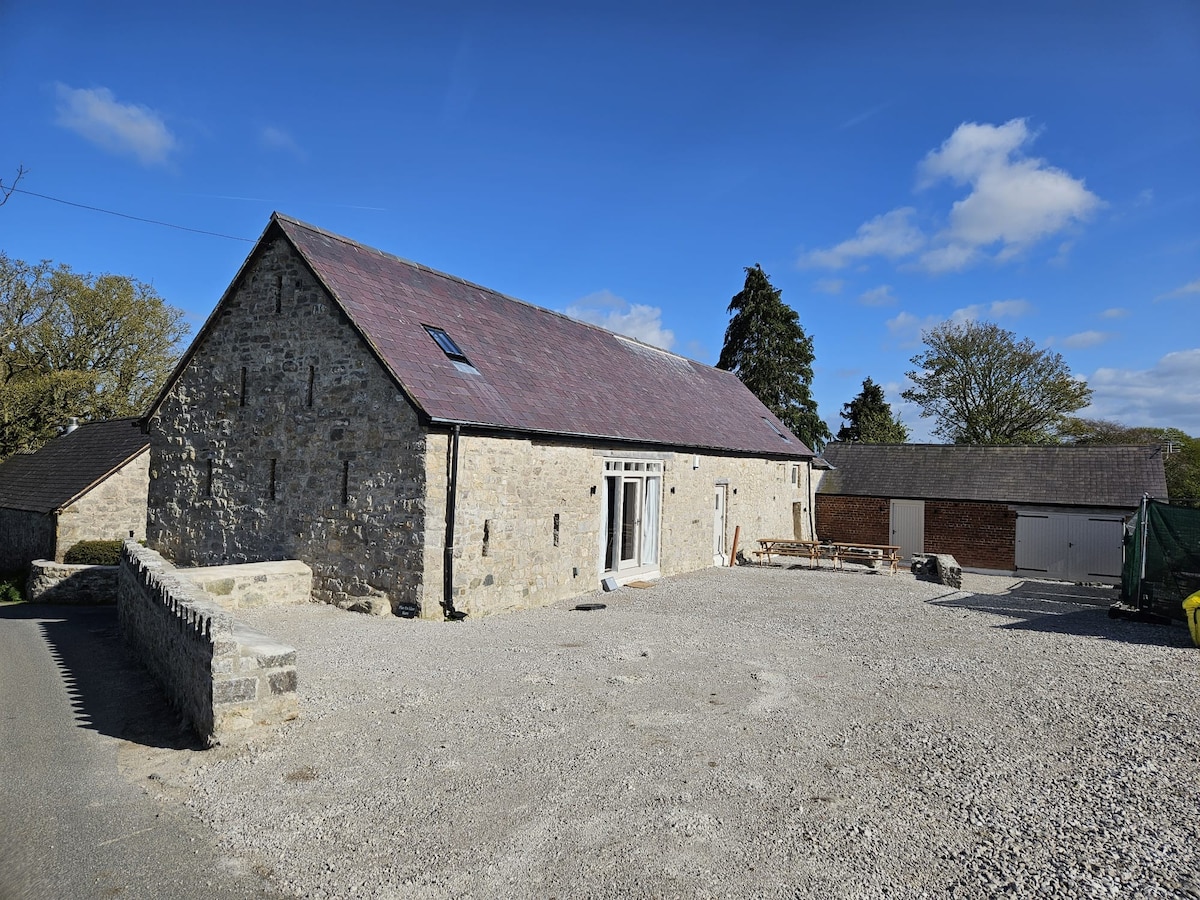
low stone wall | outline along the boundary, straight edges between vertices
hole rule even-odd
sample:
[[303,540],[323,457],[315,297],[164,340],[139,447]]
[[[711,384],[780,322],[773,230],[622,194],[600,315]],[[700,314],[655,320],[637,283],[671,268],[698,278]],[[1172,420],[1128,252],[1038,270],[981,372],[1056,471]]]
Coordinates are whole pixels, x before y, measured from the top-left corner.
[[227,610],[310,602],[312,598],[312,570],[298,559],[272,562],[178,569],[177,573],[205,591],[222,607]]
[[211,745],[234,732],[256,725],[274,724],[297,716],[295,650],[237,621],[156,552],[126,540],[118,576],[118,616],[123,637],[163,687],[168,698],[202,738]]
[[30,602],[66,605],[91,605],[114,604],[117,599],[118,577],[119,566],[69,565],[46,560],[34,560],[26,584],[26,597]]

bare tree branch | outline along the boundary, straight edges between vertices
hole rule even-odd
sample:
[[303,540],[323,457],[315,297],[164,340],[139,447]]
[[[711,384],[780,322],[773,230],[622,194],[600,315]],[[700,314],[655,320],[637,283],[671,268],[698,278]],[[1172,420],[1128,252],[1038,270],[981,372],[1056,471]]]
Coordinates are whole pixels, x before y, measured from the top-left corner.
[[6,187],[1,179],[0,182],[0,206],[3,206],[9,199],[11,195],[15,190],[22,177],[29,173],[22,165],[19,165],[16,175],[11,184]]

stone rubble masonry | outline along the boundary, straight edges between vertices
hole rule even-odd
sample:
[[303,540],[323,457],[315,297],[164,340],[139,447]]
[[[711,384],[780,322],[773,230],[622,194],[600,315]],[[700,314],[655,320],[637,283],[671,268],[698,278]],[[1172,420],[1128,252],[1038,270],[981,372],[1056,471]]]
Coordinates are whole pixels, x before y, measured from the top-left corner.
[[300,559],[312,568],[314,598],[344,607],[420,607],[425,585],[422,542],[425,529],[425,435],[413,408],[287,242],[280,239],[254,256],[150,425],[151,459],[147,543],[180,566],[208,566]]
[[298,716],[296,651],[237,621],[157,553],[126,540],[119,569],[118,618],[124,639],[161,685],[172,704],[209,746],[251,726],[275,724]]
[[[714,565],[715,492],[719,486],[726,494],[725,544],[729,553],[735,528],[740,526],[740,547],[749,553],[760,537],[795,537],[793,505],[808,503],[807,465],[784,461],[655,450],[625,450],[537,440],[464,434],[460,437],[454,556],[454,607],[475,616],[546,605],[598,589],[603,572],[602,511],[606,459],[662,460],[663,465],[658,575],[673,575]],[[440,618],[450,440],[447,434],[430,434],[429,439],[424,572],[432,574],[421,615]],[[555,541],[554,515],[559,516],[558,545]],[[798,481],[792,482],[792,466],[798,466]]]
[[70,565],[47,560],[35,560],[31,565],[30,572],[26,582],[26,598],[29,602],[65,605],[96,605],[116,603],[119,566],[82,565]]
[[60,511],[57,515],[55,561],[62,562],[66,551],[82,540],[144,540],[146,536],[146,514],[150,453],[147,449],[74,502]]
[[[312,567],[312,596],[351,610],[442,618],[450,437],[444,425],[428,427],[286,240],[279,239],[254,253],[149,425],[151,449],[147,543],[180,566],[215,566],[297,559]],[[464,432],[460,440],[453,575],[455,607],[473,616],[544,605],[598,589],[601,575],[604,459],[610,456],[664,460],[660,573],[673,574],[713,565],[714,489],[719,481],[727,492],[727,544],[740,524],[742,548],[752,548],[757,537],[791,537],[809,496],[807,463],[643,449],[631,451],[574,442]],[[792,465],[803,474],[793,484]]]
[[177,573],[203,590],[224,609],[231,612],[239,609],[310,602],[312,598],[312,570],[300,560],[281,561],[212,567],[178,569]]

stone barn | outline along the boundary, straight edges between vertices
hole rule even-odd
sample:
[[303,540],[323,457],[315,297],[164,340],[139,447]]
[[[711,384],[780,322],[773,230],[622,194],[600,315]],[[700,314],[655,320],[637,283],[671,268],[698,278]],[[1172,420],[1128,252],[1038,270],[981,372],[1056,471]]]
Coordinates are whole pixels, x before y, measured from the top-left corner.
[[809,450],[731,374],[518,300],[276,214],[144,419],[151,444],[148,543],[181,566],[202,566],[298,558],[313,568],[315,596],[338,605],[429,617],[474,615],[546,604],[598,589],[609,577],[621,584],[728,562],[736,529],[745,548],[762,536],[793,536],[810,518]]
[[894,445],[830,443],[822,454],[829,467],[816,478],[816,530],[820,539],[901,545],[903,559],[917,553],[952,554],[963,568],[980,572],[1014,574],[1081,582],[1120,583],[1125,518],[1135,512],[1144,493],[1163,500],[1167,494],[1161,447],[1140,446],[1032,446]]
[[145,537],[150,443],[135,419],[117,419],[74,426],[33,454],[17,454],[0,463],[0,572],[24,570],[33,559],[46,559],[61,562],[66,551],[81,540],[141,539]]

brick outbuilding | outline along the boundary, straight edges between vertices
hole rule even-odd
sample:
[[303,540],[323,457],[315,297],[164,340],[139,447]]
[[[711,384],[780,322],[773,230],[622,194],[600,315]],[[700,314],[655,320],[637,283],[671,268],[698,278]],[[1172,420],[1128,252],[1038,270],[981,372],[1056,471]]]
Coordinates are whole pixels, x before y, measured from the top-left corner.
[[915,553],[951,553],[963,567],[977,571],[1022,574],[1074,581],[1120,582],[1124,519],[1135,511],[1144,493],[1163,500],[1167,495],[1161,448],[1142,446],[1031,446],[895,445],[832,443],[822,453],[830,468],[819,473],[815,495],[816,531],[821,539],[900,545],[905,559]]

